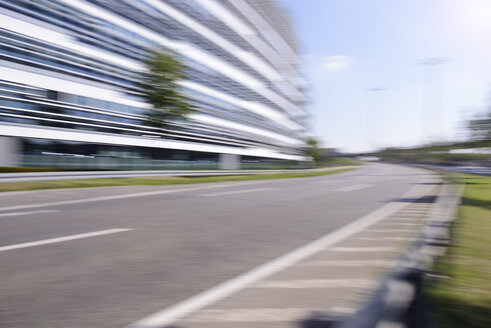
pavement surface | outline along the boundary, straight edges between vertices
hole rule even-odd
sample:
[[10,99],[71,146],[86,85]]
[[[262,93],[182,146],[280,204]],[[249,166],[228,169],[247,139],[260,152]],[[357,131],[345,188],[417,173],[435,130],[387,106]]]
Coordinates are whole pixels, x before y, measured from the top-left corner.
[[329,311],[343,315],[353,312],[377,285],[379,280],[415,234],[439,187],[439,176],[422,169],[374,163],[346,173],[320,177],[171,186],[139,186],[0,193],[0,327],[16,327],[218,327],[302,327],[302,321],[312,316],[312,311]]

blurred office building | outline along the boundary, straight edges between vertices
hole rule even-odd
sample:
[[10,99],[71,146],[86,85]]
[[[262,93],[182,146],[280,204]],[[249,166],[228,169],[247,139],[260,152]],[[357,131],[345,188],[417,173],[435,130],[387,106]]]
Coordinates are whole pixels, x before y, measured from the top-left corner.
[[[304,159],[302,152],[307,115],[304,79],[301,74],[299,53],[291,22],[285,10],[273,0],[0,0],[0,166],[63,166],[95,168],[113,167],[124,168],[163,168],[158,163],[173,161],[215,164],[223,168],[238,168],[239,164],[266,161],[300,161]],[[177,54],[185,66],[186,79],[177,82],[196,109],[185,122],[175,123],[164,129],[149,126],[144,123],[149,104],[142,99],[138,85],[139,77],[144,68],[143,61],[148,55],[148,49],[169,49]]]

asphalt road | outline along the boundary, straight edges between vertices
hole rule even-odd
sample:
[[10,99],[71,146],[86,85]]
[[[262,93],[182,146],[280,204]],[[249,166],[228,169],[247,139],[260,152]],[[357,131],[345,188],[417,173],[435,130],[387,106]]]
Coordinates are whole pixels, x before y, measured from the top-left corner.
[[351,172],[320,177],[171,186],[141,186],[2,193],[0,199],[0,327],[123,327],[160,310],[164,309],[334,231],[390,202],[397,200],[414,186],[435,183],[436,176],[426,170],[383,164],[370,164]]

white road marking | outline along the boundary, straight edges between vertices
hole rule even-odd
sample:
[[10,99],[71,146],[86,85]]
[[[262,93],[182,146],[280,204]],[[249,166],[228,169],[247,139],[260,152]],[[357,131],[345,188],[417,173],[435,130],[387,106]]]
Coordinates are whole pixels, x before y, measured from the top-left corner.
[[416,230],[412,229],[367,229],[366,232],[376,232],[380,233],[395,232],[413,232]]
[[329,251],[346,252],[389,252],[397,250],[396,248],[392,247],[336,247],[329,249]]
[[72,235],[61,237],[42,240],[31,242],[17,244],[5,246],[0,246],[0,252],[24,248],[44,245],[79,239],[87,238],[104,235],[127,231],[131,230],[133,229],[108,229],[106,230],[96,231],[92,232]]
[[395,264],[395,261],[379,260],[320,260],[318,261],[306,262],[301,266],[312,267],[336,267],[340,266],[345,267],[389,267]]
[[268,180],[266,181],[255,181],[247,183],[244,182],[240,183],[216,184],[211,186],[194,187],[175,189],[136,193],[117,195],[106,196],[90,198],[70,200],[64,201],[50,202],[34,204],[24,205],[20,205],[4,207],[0,208],[0,211],[5,211],[23,209],[43,207],[64,205],[84,203],[101,201],[121,199],[139,197],[150,196],[164,194],[192,191],[210,189],[230,187],[247,185],[248,184],[264,183],[271,182]]
[[[208,306],[276,273],[328,248],[352,236],[401,210],[410,204],[405,202],[391,202],[368,214],[348,224],[333,232],[331,232],[316,240],[262,265],[213,287],[174,305],[150,315],[136,322],[129,325],[130,328],[160,328],[172,324],[179,319]],[[400,197],[405,198],[425,195],[429,190],[428,185],[415,185],[406,193]]]
[[[34,190],[36,191],[30,190],[26,191],[20,191],[4,192],[0,192],[0,196],[1,198],[10,196],[14,196],[14,197],[18,195],[26,194],[30,194],[34,192],[39,192],[39,190]],[[52,190],[56,190],[54,189],[48,189],[45,191]]]
[[[204,310],[197,314],[183,320],[182,321],[187,323],[194,322],[277,322],[295,322],[304,318],[314,311],[326,311],[326,309],[318,308],[320,309],[286,308],[246,308],[244,309],[210,309]],[[356,310],[352,308],[338,307],[328,308],[327,311],[342,314],[350,314],[355,312]]]
[[239,190],[223,192],[214,193],[202,194],[199,196],[204,196],[209,197],[226,195],[235,194],[246,193],[262,191],[276,189],[278,188],[257,188],[255,189],[251,189]]
[[266,288],[289,289],[321,288],[370,288],[375,287],[377,282],[375,280],[363,279],[299,279],[297,280],[278,280],[266,281],[261,283],[257,285],[252,286],[252,288]]
[[387,240],[398,241],[405,241],[414,240],[414,238],[406,237],[354,237],[354,239],[362,240],[379,241]]
[[34,214],[47,213],[61,212],[58,210],[38,210],[36,211],[20,212],[4,213],[0,214],[0,218],[1,217],[18,216]]
[[335,191],[342,192],[346,192],[358,190],[364,189],[370,187],[374,186],[373,185],[361,184],[357,184],[359,185],[355,185],[342,188],[334,190]]
[[424,219],[421,217],[395,217],[388,220],[393,221],[421,221]]
[[407,212],[405,211],[398,214],[401,215],[411,217],[415,217],[424,215],[427,211],[425,210],[426,211],[414,212]]
[[421,223],[417,223],[401,222],[385,222],[384,225],[388,225],[405,226],[421,226]]

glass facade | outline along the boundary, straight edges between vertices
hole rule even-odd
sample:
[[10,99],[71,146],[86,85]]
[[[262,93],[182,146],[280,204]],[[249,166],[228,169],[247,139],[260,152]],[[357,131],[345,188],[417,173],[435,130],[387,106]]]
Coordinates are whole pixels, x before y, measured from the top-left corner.
[[[242,6],[231,0],[24,0],[0,0],[0,135],[17,136],[11,132],[2,134],[2,126],[30,126],[16,137],[33,140],[47,135],[59,142],[73,142],[65,131],[77,131],[77,143],[86,139],[87,144],[111,144],[111,136],[127,137],[129,147],[139,144],[138,138],[155,140],[151,147],[194,150],[212,154],[228,152],[240,155],[300,160],[307,115],[303,81],[298,70],[300,64],[296,46],[287,15],[273,0],[264,0],[262,5],[252,0],[239,2],[247,4],[252,20]],[[186,121],[168,124],[166,128],[155,128],[145,124],[145,113],[150,107],[140,96],[138,78],[144,69],[142,62],[149,49],[166,48],[176,52],[186,67],[186,80],[178,82],[196,110]],[[117,138],[120,147],[125,139]],[[271,18],[277,14],[281,16],[281,20]],[[49,129],[49,133],[42,133],[40,129]],[[257,17],[269,23],[264,24]]]

